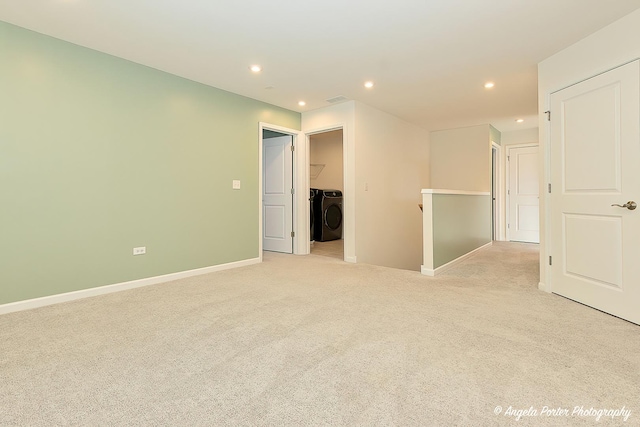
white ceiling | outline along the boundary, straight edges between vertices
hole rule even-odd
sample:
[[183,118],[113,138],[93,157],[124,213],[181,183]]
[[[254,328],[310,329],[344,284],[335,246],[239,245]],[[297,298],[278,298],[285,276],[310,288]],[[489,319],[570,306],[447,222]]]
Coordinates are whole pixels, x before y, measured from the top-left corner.
[[[393,1],[321,0],[0,0],[0,19],[33,30],[219,88],[300,112],[327,106],[326,99],[340,95],[363,102],[431,130],[491,123],[503,132],[537,126],[537,63],[558,51],[640,7],[640,0],[400,0]],[[265,68],[259,75],[252,74],[247,68],[256,62]],[[495,81],[496,87],[488,92],[482,85],[489,80]],[[376,86],[369,91],[363,87],[364,80],[373,80]],[[515,118],[526,118],[525,123],[517,125]],[[305,107],[297,106],[299,99],[308,102]]]

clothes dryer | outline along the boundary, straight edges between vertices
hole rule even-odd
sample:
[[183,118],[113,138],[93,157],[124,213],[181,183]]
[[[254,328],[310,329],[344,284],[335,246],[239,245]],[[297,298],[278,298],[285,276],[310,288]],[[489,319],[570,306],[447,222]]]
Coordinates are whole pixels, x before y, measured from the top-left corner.
[[328,189],[326,190],[319,190],[315,198],[315,204],[314,213],[316,218],[314,226],[315,240],[321,242],[342,239],[343,209],[343,195],[341,191]]

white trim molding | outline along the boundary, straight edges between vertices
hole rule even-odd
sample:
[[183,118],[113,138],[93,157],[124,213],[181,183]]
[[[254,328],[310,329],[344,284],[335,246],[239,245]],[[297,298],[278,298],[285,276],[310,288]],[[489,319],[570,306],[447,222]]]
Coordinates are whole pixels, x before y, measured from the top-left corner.
[[301,154],[300,146],[305,143],[305,135],[301,131],[263,122],[258,122],[259,133],[258,137],[259,177],[259,190],[258,199],[259,221],[259,257],[262,258],[263,252],[263,204],[262,200],[263,186],[263,130],[269,130],[292,136],[295,149],[292,163],[294,179],[292,183],[294,191],[293,203],[292,222],[294,234],[292,252],[293,254],[304,255],[309,253],[309,219],[308,188],[306,192],[300,190],[305,186],[295,178],[299,175],[303,176],[308,175],[308,162],[301,162],[297,159]]
[[[343,220],[344,260],[348,262],[355,262],[356,255],[356,139],[355,135],[356,127],[355,117],[356,101],[351,100],[310,111],[303,112],[301,119],[301,128],[308,140],[310,135],[339,129],[343,129]],[[310,183],[309,173],[299,179],[307,179],[307,187],[300,191],[307,191]],[[308,144],[304,148],[308,163]]]
[[257,264],[261,262],[260,257],[250,259],[179,272],[120,283],[75,291],[10,303],[0,305],[0,315],[52,305],[76,300],[128,290],[146,286],[159,284],[195,276],[241,267]]
[[[493,196],[492,204],[494,207],[494,218],[492,218],[494,230],[493,240],[504,241],[505,239],[504,212],[503,203],[506,193],[503,188],[504,177],[503,154],[502,146],[494,141],[491,141],[491,161],[493,165],[492,178],[492,198]],[[494,160],[493,152],[494,148],[496,154]]]
[[[314,135],[337,130],[342,130],[343,164],[343,184],[344,188],[343,195],[343,232],[344,254],[343,261],[356,264],[355,243],[355,165],[354,161],[355,157],[353,143],[350,138],[348,126],[346,122],[338,122],[321,127],[317,127],[303,131],[306,138],[306,143],[304,147],[304,158],[300,158],[299,161],[303,161],[306,166],[310,163],[310,137]],[[308,199],[310,184],[310,175],[306,168],[303,172],[298,172],[298,178],[299,182],[306,182],[305,188],[302,191]],[[310,217],[306,214],[307,219]]]
[[421,274],[432,277],[442,273],[460,263],[468,258],[472,256],[477,252],[486,248],[492,246],[493,242],[490,242],[469,252],[437,268],[433,269],[428,268],[423,265],[421,267]]
[[422,189],[421,192],[423,194],[441,194],[464,195],[482,195],[487,196],[491,194],[490,192],[472,191],[453,190],[443,189]]

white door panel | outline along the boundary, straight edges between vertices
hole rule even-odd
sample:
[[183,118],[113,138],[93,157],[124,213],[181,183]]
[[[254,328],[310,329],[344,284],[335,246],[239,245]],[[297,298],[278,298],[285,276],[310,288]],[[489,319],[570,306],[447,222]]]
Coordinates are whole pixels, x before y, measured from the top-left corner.
[[[620,141],[619,110],[620,87],[616,84],[593,89],[583,94],[579,94],[563,102],[561,111],[564,128],[564,162],[563,187],[565,192],[581,192],[588,191],[605,192],[609,191],[620,192]],[[585,121],[585,117],[590,117],[596,119],[592,121]]]
[[636,61],[551,94],[551,181],[552,185],[550,254],[552,258],[551,275],[551,287],[553,292],[617,316],[640,324],[640,251],[637,246],[640,235],[640,211],[611,206],[640,198],[640,64]]
[[[564,238],[566,245],[564,252],[566,259],[566,274],[584,280],[588,280],[594,283],[620,288],[622,276],[622,233],[620,217],[608,217],[589,215],[563,214],[563,220]],[[582,248],[590,248],[586,251]]]
[[265,219],[264,222],[264,237],[268,239],[283,239],[286,234],[286,226],[285,222],[286,214],[284,206],[276,206],[270,205],[264,207],[263,215]]
[[293,253],[293,239],[291,235],[293,227],[292,221],[293,213],[293,198],[292,191],[293,175],[292,136],[286,136],[263,139],[263,192],[262,196],[263,202],[263,249],[269,251]]
[[539,243],[539,180],[538,149],[537,145],[529,147],[514,147],[509,149],[509,240],[535,243]]

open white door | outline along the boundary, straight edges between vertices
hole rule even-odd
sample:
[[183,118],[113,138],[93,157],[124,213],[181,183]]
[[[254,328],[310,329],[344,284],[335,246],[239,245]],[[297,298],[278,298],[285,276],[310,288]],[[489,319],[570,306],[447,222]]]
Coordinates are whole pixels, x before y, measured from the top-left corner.
[[262,196],[263,204],[263,250],[289,253],[293,253],[293,190],[293,165],[292,146],[293,142],[292,135],[263,139],[263,192]]
[[551,95],[551,187],[550,203],[551,237],[550,241],[551,287],[553,292],[630,321],[640,324],[640,211],[612,205],[640,200],[640,64],[635,61],[562,90]]
[[508,235],[510,241],[516,241],[534,243],[539,243],[539,179],[538,146],[530,146],[528,147],[510,147],[508,153],[509,183],[508,194],[509,204],[508,208],[509,212]]

